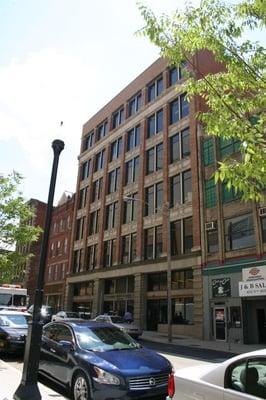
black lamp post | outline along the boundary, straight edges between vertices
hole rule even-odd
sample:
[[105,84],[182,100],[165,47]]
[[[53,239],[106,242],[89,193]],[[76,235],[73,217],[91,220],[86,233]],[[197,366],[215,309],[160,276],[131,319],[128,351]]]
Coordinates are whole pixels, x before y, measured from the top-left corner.
[[41,395],[37,383],[37,379],[40,355],[41,338],[42,330],[42,323],[40,320],[40,316],[43,297],[43,291],[45,267],[47,255],[47,251],[51,219],[55,187],[58,165],[59,157],[61,152],[64,148],[64,142],[60,140],[54,140],[52,146],[54,153],[54,157],[51,176],[48,199],[44,231],[43,235],[37,284],[35,292],[33,313],[32,320],[29,324],[28,334],[26,344],[24,359],[24,363],[21,383],[18,387],[13,397],[16,400],[41,400]]

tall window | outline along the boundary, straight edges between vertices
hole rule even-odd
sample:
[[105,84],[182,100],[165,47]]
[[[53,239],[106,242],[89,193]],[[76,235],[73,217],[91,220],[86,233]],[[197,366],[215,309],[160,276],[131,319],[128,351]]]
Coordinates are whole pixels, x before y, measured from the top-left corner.
[[172,124],[176,123],[182,118],[186,117],[189,113],[189,104],[186,98],[186,94],[182,94],[176,99],[172,102],[170,104],[170,124]]
[[239,152],[240,146],[240,141],[236,139],[232,138],[233,139],[225,139],[221,137],[219,141],[220,149],[220,158],[222,159],[227,156],[237,152]]
[[100,199],[102,191],[102,178],[100,178],[93,182],[92,195],[92,202],[93,202]]
[[88,187],[84,187],[86,188],[81,189],[79,193],[79,199],[78,208],[80,209],[85,207],[86,203],[87,195],[87,191]]
[[193,270],[191,269],[187,269],[185,270],[181,270],[173,271],[172,274],[172,288],[173,290],[182,289],[192,289],[193,287]]
[[110,172],[109,171],[108,178],[108,193],[112,193],[117,191],[119,187],[120,181],[120,167],[119,167],[114,170]]
[[218,231],[216,228],[215,230],[207,231],[207,249],[208,253],[213,253],[218,252],[219,248],[218,239]]
[[118,206],[118,202],[114,202],[106,206],[106,212],[105,225],[105,229],[111,229],[115,227],[116,225],[117,214]]
[[127,151],[129,151],[136,147],[140,144],[140,125],[138,125],[134,127],[134,128],[127,132]]
[[149,215],[159,212],[162,207],[163,201],[163,182],[161,182],[146,188],[145,191],[145,206],[146,216]]
[[106,267],[110,267],[114,265],[115,264],[116,248],[116,239],[112,239],[104,242],[104,249],[103,266]]
[[145,230],[145,245],[144,243],[145,251],[145,259],[153,259],[160,258],[162,255],[162,226],[158,226],[146,229]]
[[94,131],[91,131],[91,132],[84,136],[82,143],[82,150],[83,152],[87,150],[92,147],[94,140]]
[[96,154],[95,163],[95,172],[100,170],[102,169],[104,165],[105,153],[105,149],[103,149],[98,153]]
[[122,139],[121,137],[116,140],[116,141],[111,144],[110,161],[112,161],[119,158],[121,154],[122,148]]
[[78,219],[77,218],[76,233],[76,240],[80,240],[83,239],[84,224],[85,218],[83,217]]
[[86,262],[86,268],[87,270],[91,270],[95,269],[97,261],[97,252],[98,246],[99,245],[95,244],[94,245],[87,247]]
[[265,244],[266,242],[266,217],[264,217],[262,218],[261,219],[262,235],[262,239]]
[[91,213],[90,212],[89,225],[89,233],[90,235],[94,235],[94,234],[98,233],[99,223],[99,210],[97,210]]
[[160,76],[159,77],[149,84],[147,89],[148,93],[148,102],[152,101],[157,97],[163,92],[163,78],[164,77]]
[[83,269],[83,249],[79,249],[79,250],[74,251],[73,264],[73,272],[76,273],[81,272]]
[[176,67],[172,67],[170,70],[169,68],[169,86],[171,86],[175,85],[178,81],[178,80],[182,79],[182,75],[181,68],[180,66]]
[[225,242],[225,247],[226,251],[234,250],[244,248],[251,247],[255,246],[255,236],[253,218],[252,213],[244,215],[229,219],[224,220]]
[[122,106],[120,109],[113,113],[112,118],[112,129],[114,129],[118,127],[119,125],[123,123],[124,119],[124,109]]
[[163,109],[162,109],[157,112],[149,117],[148,116],[147,123],[147,138],[149,138],[157,134],[163,130]]
[[146,155],[146,174],[150,174],[154,172],[162,169],[163,165],[163,143],[161,143],[147,150]]
[[170,163],[175,163],[173,162],[178,161],[182,158],[187,158],[190,154],[190,135],[189,128],[187,128],[169,138],[170,144]]
[[88,160],[82,164],[81,171],[81,180],[87,179],[89,177],[90,171],[90,166],[91,160]]
[[191,172],[191,170],[187,170],[187,171],[181,173],[170,178],[170,183],[171,193],[170,191],[171,199],[171,206],[174,207],[174,206],[188,202],[191,202],[192,198]]
[[127,197],[132,198],[132,200],[129,200],[125,201],[124,204],[124,215],[123,222],[125,223],[129,223],[133,221],[136,221],[137,215],[137,208],[139,200],[133,200],[135,198],[137,199],[137,193],[135,193]]
[[215,207],[217,203],[216,187],[214,178],[212,178],[208,180],[205,180],[205,204],[206,208],[208,208]]
[[125,264],[127,264],[136,261],[137,257],[136,248],[137,238],[137,234],[135,233],[133,233],[122,237],[122,263]]
[[127,185],[131,183],[136,182],[138,178],[139,166],[139,156],[136,157],[130,160],[126,163],[126,170],[125,185]]
[[137,113],[141,106],[141,93],[136,94],[133,98],[129,100],[128,105],[128,115],[129,117]]
[[204,166],[212,165],[214,162],[214,145],[213,138],[206,138],[202,143],[202,150],[203,160]]
[[172,318],[173,324],[192,324],[194,320],[194,299],[193,297],[189,298],[185,297],[187,298],[181,298],[173,299],[172,302]]
[[108,131],[108,124],[107,120],[106,120],[97,127],[97,141],[101,140],[104,136],[105,137]]
[[192,218],[190,217],[185,219],[172,222],[171,223],[171,254],[174,255],[179,255],[183,254],[190,253],[193,246],[193,239],[192,222]]

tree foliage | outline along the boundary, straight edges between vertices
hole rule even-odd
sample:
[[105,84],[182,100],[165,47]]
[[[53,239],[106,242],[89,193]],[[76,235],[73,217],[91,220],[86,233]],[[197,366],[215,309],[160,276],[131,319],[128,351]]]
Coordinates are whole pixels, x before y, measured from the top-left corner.
[[[245,0],[238,4],[224,3],[219,0],[202,0],[199,7],[194,7],[187,5],[183,11],[177,11],[171,16],[163,15],[157,18],[152,11],[139,3],[139,9],[147,25],[139,32],[146,36],[161,49],[161,55],[169,61],[169,65],[177,65],[185,61],[188,66],[187,78],[179,89],[187,92],[188,100],[197,95],[204,99],[208,107],[208,111],[198,113],[197,118],[203,126],[206,134],[229,139],[237,139],[240,143],[241,157],[230,157],[219,163],[214,179],[227,182],[228,187],[234,187],[235,191],[241,193],[243,200],[261,200],[263,191],[266,186],[266,143],[265,139],[266,105],[266,54],[265,49],[260,43],[246,38],[247,32],[256,29],[261,30],[261,37],[265,36],[266,14],[266,0]],[[195,56],[199,51],[207,49],[212,52],[217,62],[223,64],[223,70],[219,73],[204,75],[201,71],[201,66],[195,63]]]
[[18,189],[19,184],[21,183],[22,177],[19,173],[14,172],[6,177],[0,177],[0,283],[4,283],[19,282],[23,279],[25,264],[31,255],[28,250],[31,243],[37,240],[42,229],[32,226],[31,223],[34,217],[34,211],[24,200]]

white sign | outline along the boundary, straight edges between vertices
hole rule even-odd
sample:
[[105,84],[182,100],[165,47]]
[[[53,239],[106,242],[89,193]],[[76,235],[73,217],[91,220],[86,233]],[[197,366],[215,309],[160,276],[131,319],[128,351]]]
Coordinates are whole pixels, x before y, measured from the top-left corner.
[[266,296],[266,280],[258,280],[254,281],[247,281],[239,282],[239,295],[240,297],[259,296]]
[[262,280],[266,280],[266,266],[262,266],[258,267],[256,266],[254,267],[246,268],[242,270],[242,277],[243,281],[251,281]]

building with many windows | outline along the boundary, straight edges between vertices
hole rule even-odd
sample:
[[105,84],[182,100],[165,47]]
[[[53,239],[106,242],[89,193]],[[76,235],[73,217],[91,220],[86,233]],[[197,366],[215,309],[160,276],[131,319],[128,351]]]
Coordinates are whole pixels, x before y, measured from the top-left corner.
[[[171,289],[173,333],[203,337],[201,242],[200,196],[197,141],[198,127],[194,117],[196,111],[200,106],[199,102],[193,101],[189,104],[182,88],[183,70],[179,67],[169,68],[165,60],[159,59],[133,81],[84,125],[80,152],[74,218],[75,222],[73,244],[72,272],[67,279],[67,307],[77,310],[82,307],[95,314],[112,310],[122,315],[128,310],[133,313],[135,321],[145,329],[165,331],[167,322],[167,239],[171,239],[171,259],[172,281]],[[197,62],[203,65],[203,73],[218,70],[209,52],[203,52],[197,56]],[[169,208],[170,229],[166,228]]]

